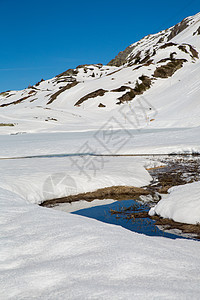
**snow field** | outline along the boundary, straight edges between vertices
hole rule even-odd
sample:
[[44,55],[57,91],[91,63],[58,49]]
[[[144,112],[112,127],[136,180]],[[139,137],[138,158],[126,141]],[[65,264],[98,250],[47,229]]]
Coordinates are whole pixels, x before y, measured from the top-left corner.
[[159,237],[149,237],[131,232],[120,227],[106,224],[87,218],[36,206],[25,201],[17,195],[4,189],[0,189],[0,241],[0,267],[0,287],[2,300],[14,299],[118,299],[198,299],[200,291],[200,261],[199,254],[200,246],[199,242],[190,240],[172,240]]

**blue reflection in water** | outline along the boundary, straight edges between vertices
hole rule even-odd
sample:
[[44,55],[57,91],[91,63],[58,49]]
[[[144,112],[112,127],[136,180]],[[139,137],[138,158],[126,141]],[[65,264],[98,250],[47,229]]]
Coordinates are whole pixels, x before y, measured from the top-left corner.
[[[119,225],[127,229],[138,233],[142,233],[151,236],[162,236],[174,239],[178,237],[183,238],[174,234],[171,234],[160,230],[155,226],[155,222],[149,218],[145,218],[127,219],[125,214],[111,214],[110,210],[115,210],[119,211],[123,208],[127,208],[131,206],[138,206],[138,202],[134,200],[125,200],[121,201],[117,201],[111,204],[110,204],[83,209],[73,212],[75,214],[91,218],[107,223],[112,224]],[[143,205],[139,205],[139,211],[148,211],[148,207]]]

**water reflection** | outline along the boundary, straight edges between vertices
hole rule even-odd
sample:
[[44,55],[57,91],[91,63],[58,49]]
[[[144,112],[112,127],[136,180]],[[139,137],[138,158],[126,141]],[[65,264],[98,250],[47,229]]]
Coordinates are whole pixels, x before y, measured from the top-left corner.
[[[140,210],[146,211],[149,209],[147,206],[138,204],[138,202],[134,200],[125,200],[123,201],[117,201],[111,204],[110,204],[83,209],[73,212],[75,214],[95,219],[106,223],[118,225],[123,227],[127,229],[138,233],[142,233],[151,236],[162,236],[174,239],[178,237],[181,238],[181,237],[174,234],[168,233],[160,230],[155,226],[155,222],[149,218],[142,218],[128,219],[126,214],[120,212],[127,210],[125,209],[130,207],[138,209],[138,205]],[[117,210],[120,213],[116,213]]]

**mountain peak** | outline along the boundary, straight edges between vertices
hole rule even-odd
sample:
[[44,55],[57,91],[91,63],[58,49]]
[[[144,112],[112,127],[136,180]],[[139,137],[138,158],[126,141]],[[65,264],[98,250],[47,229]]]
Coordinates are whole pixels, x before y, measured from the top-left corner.
[[[120,66],[132,63],[132,65],[142,61],[141,56],[143,51],[143,57],[145,63],[147,58],[145,60],[145,53],[155,55],[156,50],[161,46],[168,42],[172,40],[189,27],[191,27],[191,36],[195,34],[195,29],[194,31],[192,24],[197,26],[200,21],[200,13],[197,13],[196,15],[185,18],[177,24],[165,30],[160,31],[159,33],[153,34],[146,36],[139,41],[134,43],[129,46],[123,51],[119,52],[117,56],[108,63],[109,66],[115,66],[120,67]],[[197,30],[197,35],[200,31],[200,26]],[[183,37],[182,40],[183,42]]]

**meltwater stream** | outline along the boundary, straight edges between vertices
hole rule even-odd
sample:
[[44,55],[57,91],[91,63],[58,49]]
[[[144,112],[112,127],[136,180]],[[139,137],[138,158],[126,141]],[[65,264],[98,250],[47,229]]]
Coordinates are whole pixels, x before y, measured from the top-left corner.
[[[132,206],[138,205],[138,202],[134,200],[124,200],[122,201],[117,201],[113,203],[104,205],[87,208],[72,212],[74,214],[83,216],[95,219],[106,223],[118,225],[134,232],[141,233],[150,236],[161,236],[173,239],[179,238],[183,238],[183,237],[160,230],[155,226],[155,222],[149,218],[143,218],[127,219],[125,214],[117,213],[111,213],[114,211],[119,211],[123,210]],[[146,211],[149,209],[146,207],[141,205],[141,209]]]

